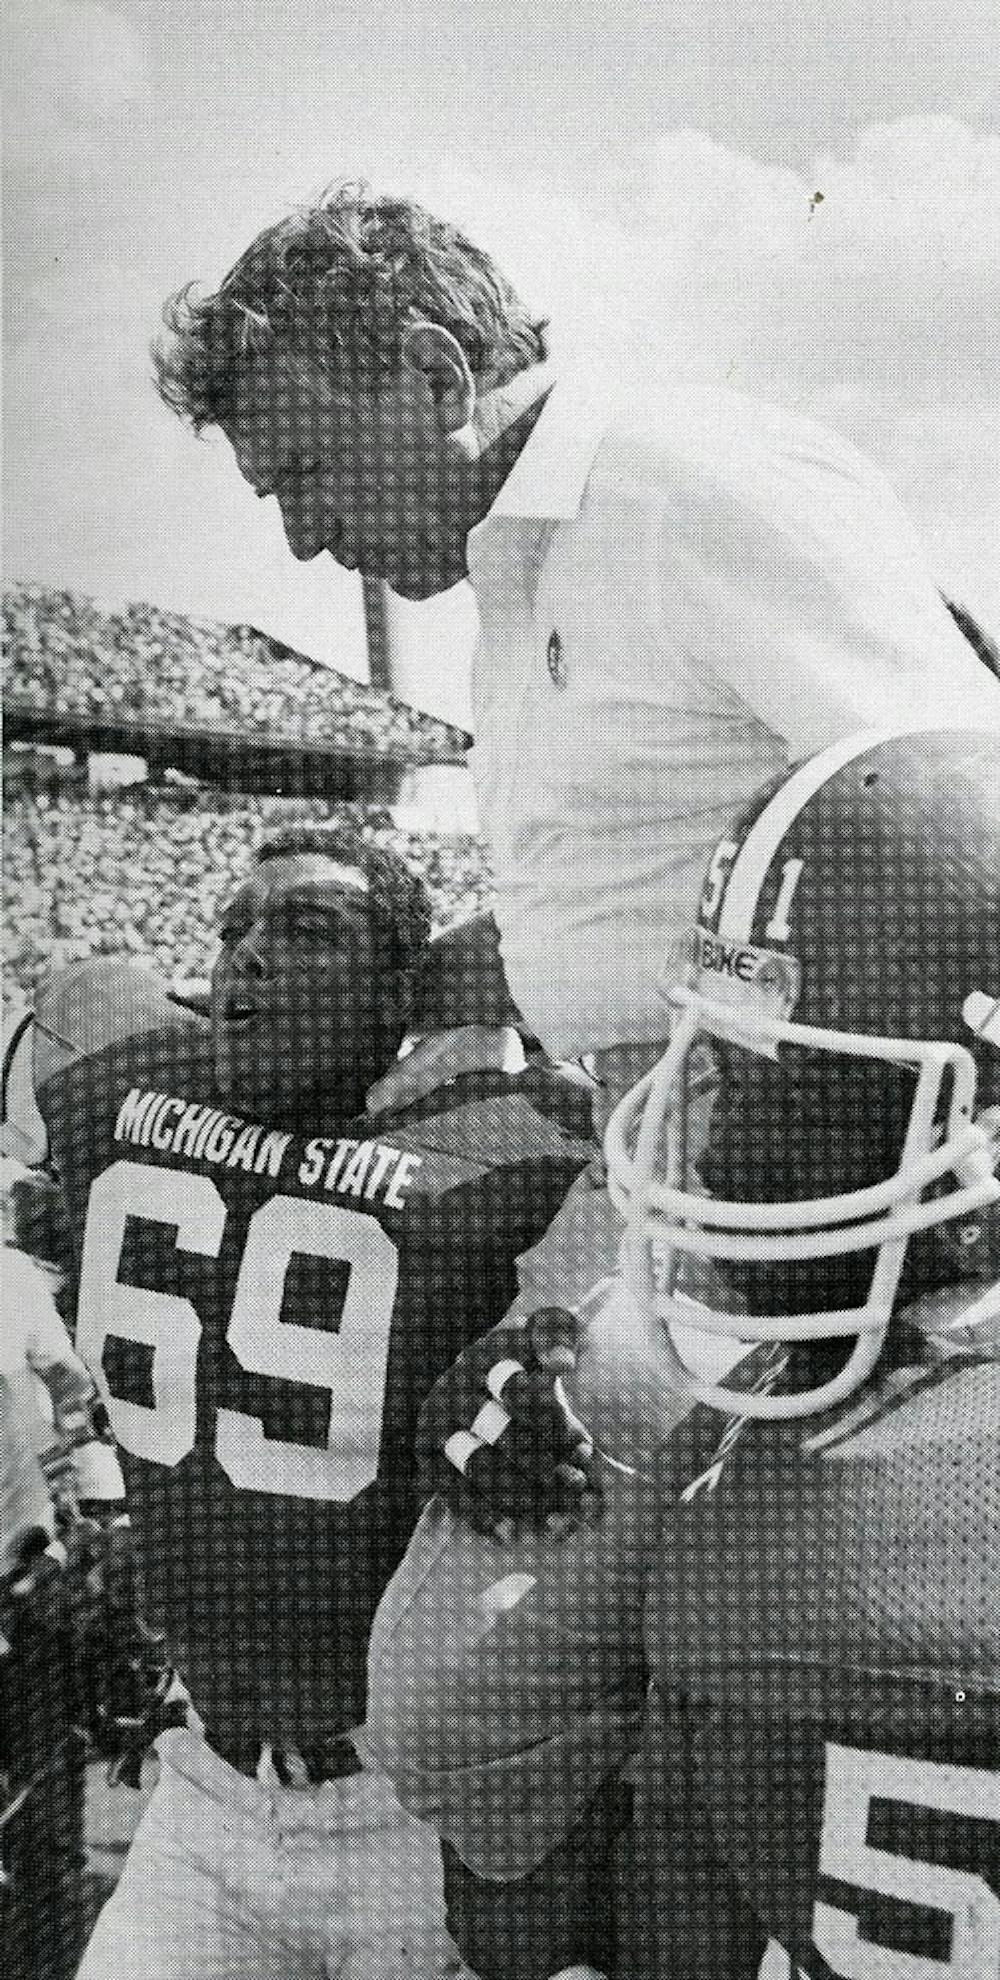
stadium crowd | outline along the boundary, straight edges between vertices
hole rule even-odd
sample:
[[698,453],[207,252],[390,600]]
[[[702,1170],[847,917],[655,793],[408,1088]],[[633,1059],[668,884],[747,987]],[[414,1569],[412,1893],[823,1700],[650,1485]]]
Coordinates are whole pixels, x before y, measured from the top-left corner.
[[55,965],[89,956],[126,952],[133,961],[151,966],[167,978],[204,975],[210,961],[220,910],[245,872],[250,851],[264,833],[286,823],[352,820],[374,844],[391,846],[422,876],[431,895],[435,924],[440,928],[487,904],[488,884],[480,841],[470,836],[416,835],[397,829],[385,807],[363,804],[335,807],[317,801],[231,796],[205,790],[189,796],[143,786],[116,797],[47,792],[10,798],[6,808],[7,851],[4,890],[8,984],[29,998],[45,973]]
[[[139,785],[113,796],[90,793],[68,771],[60,782],[11,776],[7,785],[4,896],[8,990],[28,998],[51,967],[87,956],[121,952],[171,978],[203,975],[209,965],[219,909],[244,874],[250,850],[264,832],[289,823],[350,819],[375,843],[393,846],[418,871],[430,890],[436,927],[484,906],[488,887],[481,843],[470,835],[414,834],[396,826],[385,805],[251,796],[168,783]],[[78,594],[23,584],[5,591],[6,697],[59,715],[122,715],[150,725],[179,724],[350,745],[428,762],[455,760],[464,735],[342,674],[299,658],[248,627],[229,628],[194,621],[143,603],[110,613]]]
[[423,715],[343,674],[302,658],[248,626],[224,627],[138,603],[107,612],[82,595],[23,584],[5,591],[3,605],[4,638],[7,654],[6,697],[63,716],[128,718],[166,724],[221,727],[251,735],[278,734],[286,741],[336,743],[430,761],[456,761],[467,741],[461,731]]

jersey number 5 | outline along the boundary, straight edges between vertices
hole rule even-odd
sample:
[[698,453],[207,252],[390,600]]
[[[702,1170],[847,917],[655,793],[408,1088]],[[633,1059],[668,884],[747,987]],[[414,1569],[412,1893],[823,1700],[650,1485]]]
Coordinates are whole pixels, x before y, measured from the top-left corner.
[[867,1834],[871,1803],[884,1799],[986,1825],[1000,1820],[1000,1780],[986,1770],[860,1750],[829,1743],[826,1750],[826,1786],[819,1870],[830,1878],[916,1906],[941,1912],[951,1919],[951,1955],[944,1960],[881,1948],[861,1938],[855,1916],[838,1905],[817,1901],[814,1908],[813,1939],[831,1971],[844,1980],[963,1980],[984,1980],[1000,1973],[1000,1904],[984,1878],[970,1871],[888,1853],[869,1845]]
[[[303,1198],[275,1195],[250,1218],[231,1305],[227,1345],[247,1372],[328,1389],[331,1398],[326,1449],[266,1438],[260,1418],[220,1407],[216,1422],[216,1458],[234,1485],[240,1489],[344,1503],[359,1495],[376,1477],[390,1331],[398,1279],[398,1251],[383,1227],[370,1215]],[[148,1461],[175,1466],[191,1452],[195,1444],[197,1362],[202,1322],[189,1298],[122,1284],[117,1277],[127,1220],[136,1217],[176,1227],[178,1249],[216,1259],[221,1247],[227,1208],[213,1182],[205,1176],[118,1161],[91,1186],[85,1230],[77,1320],[76,1347],[104,1392],[115,1433],[124,1449]],[[280,1320],[288,1267],[296,1253],[322,1257],[351,1267],[338,1332],[334,1333]],[[104,1348],[109,1335],[151,1347],[153,1407],[110,1396],[102,1371]]]

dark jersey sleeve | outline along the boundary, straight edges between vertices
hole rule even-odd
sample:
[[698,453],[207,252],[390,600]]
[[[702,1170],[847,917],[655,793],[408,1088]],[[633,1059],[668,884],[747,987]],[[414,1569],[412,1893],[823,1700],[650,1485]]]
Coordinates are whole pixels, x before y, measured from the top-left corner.
[[584,1965],[608,1976],[616,1972],[616,1899],[619,1889],[620,1854],[629,1852],[632,1821],[632,1791],[623,1769],[604,1779],[586,1809],[537,1868],[515,1881],[499,1882],[475,1876],[448,1842],[442,1845],[447,1926],[469,1968],[482,1980],[545,1980],[569,1967]]

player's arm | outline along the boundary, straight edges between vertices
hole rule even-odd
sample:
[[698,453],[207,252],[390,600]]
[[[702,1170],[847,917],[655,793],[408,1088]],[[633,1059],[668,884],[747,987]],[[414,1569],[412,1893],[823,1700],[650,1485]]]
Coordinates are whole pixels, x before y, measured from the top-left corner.
[[[426,1464],[454,1477],[453,1498],[467,1510],[482,1485],[482,1525],[490,1526],[490,1491],[499,1486],[516,1512],[508,1544],[499,1544],[436,1497],[427,1509],[375,1618],[370,1645],[368,1744],[379,1766],[391,1776],[405,1805],[434,1825],[476,1873],[496,1878],[520,1877],[558,1845],[631,1750],[644,1702],[645,1666],[642,1642],[643,1530],[656,1517],[653,1470],[605,1464],[599,1519],[559,1518],[555,1532],[538,1529],[550,1482],[561,1506],[579,1508],[595,1456],[581,1420],[552,1393],[558,1376],[538,1366],[526,1384],[527,1328],[516,1335],[509,1322],[468,1353],[427,1412],[422,1433]],[[496,1367],[527,1400],[521,1423],[488,1390],[475,1415],[477,1446],[471,1484],[439,1443],[435,1425],[447,1429],[456,1390],[467,1384],[460,1412],[467,1424],[480,1377]],[[603,1435],[608,1426],[604,1395],[617,1407],[619,1380],[629,1389],[627,1368],[602,1353],[599,1322],[590,1334],[599,1371],[592,1408]],[[512,1454],[491,1462],[490,1429]],[[559,1342],[559,1327],[550,1315],[545,1320],[550,1348]],[[517,1350],[496,1360],[497,1345]]]
[[582,1817],[604,1782],[631,1753],[644,1707],[645,1681],[640,1604],[622,1525],[609,1518],[562,1541],[525,1536],[503,1550],[454,1519],[438,1501],[427,1509],[377,1613],[369,1644],[367,1719],[363,1737],[366,1755],[391,1778],[405,1807],[436,1829],[476,1874],[503,1880],[521,1877],[539,1864]]
[[4,1247],[6,1325],[9,1337],[17,1339],[17,1351],[43,1391],[52,1428],[49,1447],[59,1454],[61,1475],[75,1508],[82,1503],[107,1510],[110,1517],[124,1512],[125,1487],[106,1413],[90,1373],[74,1349],[56,1303],[54,1276],[36,1260],[15,1247]]
[[[582,1410],[579,1415],[560,1384],[577,1354],[588,1316],[550,1309],[532,1319],[516,1312],[466,1350],[432,1392],[418,1430],[419,1466],[425,1489],[436,1493],[378,1610],[370,1641],[367,1745],[376,1763],[392,1778],[405,1805],[436,1827],[474,1872],[499,1879],[523,1876],[559,1844],[630,1750],[645,1688],[636,1497],[644,1489],[638,1475],[615,1471],[596,1524],[594,1449]],[[612,1391],[622,1371],[598,1354],[593,1391]]]
[[[4,1488],[2,1548],[7,1592],[13,1616],[28,1617],[50,1629],[83,1630],[93,1605],[89,1576],[101,1552],[99,1527],[81,1514],[75,1459],[101,1436],[89,1415],[96,1393],[85,1368],[74,1353],[54,1301],[48,1274],[31,1257],[5,1246],[3,1258],[5,1304],[0,1379],[4,1400]],[[114,1453],[108,1449],[109,1466],[88,1476],[106,1506],[109,1491],[114,1513],[124,1512],[123,1483]]]
[[7,1247],[4,1254],[8,1346],[17,1335],[16,1352],[46,1398],[51,1431],[41,1435],[41,1463],[52,1513],[45,1547],[28,1540],[12,1584],[21,1609],[44,1610],[53,1625],[70,1627],[80,1640],[81,1712],[100,1750],[113,1759],[119,1777],[137,1786],[142,1756],[163,1726],[180,1722],[183,1694],[160,1642],[149,1633],[142,1620],[140,1582],[123,1477],[107,1413],[89,1371],[75,1351],[55,1303],[50,1278],[35,1260]]
[[143,1618],[141,1576],[122,1472],[108,1414],[89,1372],[75,1352],[53,1302],[35,1306],[28,1342],[29,1363],[48,1391],[69,1489],[60,1506],[64,1538],[86,1577],[87,1597],[79,1662],[81,1718],[97,1750],[109,1761],[111,1781],[138,1788],[144,1758],[161,1730],[187,1722],[188,1696],[167,1654],[163,1639],[148,1629]]

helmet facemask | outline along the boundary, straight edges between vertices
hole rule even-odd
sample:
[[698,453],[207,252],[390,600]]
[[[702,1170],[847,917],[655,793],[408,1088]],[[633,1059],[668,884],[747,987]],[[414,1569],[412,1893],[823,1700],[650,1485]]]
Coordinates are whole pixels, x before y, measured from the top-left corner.
[[[915,1235],[957,1225],[1000,1202],[997,1138],[975,1121],[976,1063],[964,1045],[878,1037],[793,1023],[797,967],[787,955],[746,948],[746,981],[703,991],[696,967],[671,996],[675,1016],[669,1048],[657,1067],[626,1096],[611,1119],[605,1142],[611,1196],[627,1221],[622,1247],[622,1275],[655,1334],[672,1385],[702,1402],[741,1415],[776,1418],[809,1415],[840,1403],[869,1377],[882,1353]],[[788,1342],[797,1381],[806,1358],[808,1386],[793,1394],[743,1393],[714,1379],[721,1344]],[[677,1328],[697,1348],[689,1363],[674,1338]],[[794,1344],[813,1344],[805,1358]]]

